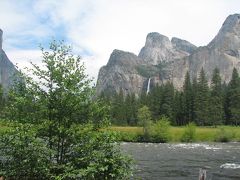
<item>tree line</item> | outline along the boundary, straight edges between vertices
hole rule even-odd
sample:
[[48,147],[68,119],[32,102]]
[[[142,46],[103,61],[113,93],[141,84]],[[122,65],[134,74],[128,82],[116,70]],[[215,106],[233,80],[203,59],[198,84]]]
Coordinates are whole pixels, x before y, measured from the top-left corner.
[[181,126],[192,122],[200,126],[232,125],[240,125],[240,78],[237,70],[235,67],[233,70],[231,79],[229,83],[222,82],[219,69],[215,68],[212,74],[211,81],[209,85],[203,67],[197,77],[198,78],[191,78],[189,72],[186,73],[182,90],[175,89],[172,83],[168,82],[160,86],[158,85],[152,88],[151,89],[150,93],[143,92],[138,99],[134,94],[128,94],[125,98],[122,91],[110,97],[103,94],[101,97],[110,107],[110,118],[113,124],[120,125],[138,125],[138,119],[137,115],[138,109],[144,106],[148,106],[152,114],[152,118],[156,121],[164,116],[170,119],[172,125]]

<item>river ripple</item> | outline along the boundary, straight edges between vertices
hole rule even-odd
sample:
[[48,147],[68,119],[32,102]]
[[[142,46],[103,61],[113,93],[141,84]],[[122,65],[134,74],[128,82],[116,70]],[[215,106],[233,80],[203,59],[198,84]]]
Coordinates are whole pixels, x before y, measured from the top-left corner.
[[128,154],[132,155],[135,161],[136,166],[133,179],[166,180],[198,180],[199,170],[201,168],[207,169],[207,180],[240,180],[240,143],[191,143],[187,144],[179,143],[174,144],[142,143],[122,143],[121,146],[124,151]]

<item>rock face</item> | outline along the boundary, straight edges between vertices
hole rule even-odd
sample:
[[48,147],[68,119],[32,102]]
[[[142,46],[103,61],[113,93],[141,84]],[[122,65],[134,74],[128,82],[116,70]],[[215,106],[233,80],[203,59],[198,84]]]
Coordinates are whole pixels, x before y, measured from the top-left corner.
[[3,51],[2,46],[2,35],[3,33],[1,29],[0,31],[0,83],[3,87],[5,91],[9,89],[9,88],[12,84],[13,76],[17,71],[15,67],[12,63],[8,58],[5,52]]
[[233,68],[236,67],[240,72],[240,14],[235,14],[227,17],[218,33],[212,41],[206,46],[198,47],[184,40],[175,37],[170,40],[165,36],[155,32],[147,34],[145,46],[141,50],[138,56],[133,54],[117,50],[114,50],[107,65],[101,68],[99,73],[97,85],[97,93],[98,95],[104,92],[110,92],[108,93],[123,91],[125,95],[129,93],[134,93],[138,96],[142,91],[146,91],[148,79],[151,78],[151,84],[163,84],[170,80],[177,89],[181,89],[183,85],[185,75],[188,70],[192,78],[197,77],[203,67],[209,82],[211,81],[212,72],[216,66],[220,70],[222,81],[229,82],[231,78]]
[[[143,59],[144,61],[153,65],[156,65],[162,62],[167,62],[172,61],[175,59],[179,59],[183,57],[188,55],[189,54],[185,51],[180,50],[180,48],[175,48],[171,41],[170,42],[169,38],[156,32],[152,32],[154,33],[149,33],[147,36],[145,45],[141,50],[139,54],[139,57]],[[175,46],[178,47],[180,46]]]
[[174,48],[178,49],[177,50],[186,52],[190,54],[194,52],[197,48],[196,46],[185,40],[180,39],[175,37],[174,36],[171,40],[172,45],[173,43]]
[[121,89],[125,95],[129,93],[134,93],[139,94],[142,90],[143,82],[147,79],[140,75],[139,74],[136,68],[139,64],[144,64],[143,60],[138,57],[132,53],[122,51],[118,50],[114,50],[111,55],[107,65],[102,67],[99,72],[97,86],[97,94],[99,95],[102,93],[111,94],[115,92],[120,92]]

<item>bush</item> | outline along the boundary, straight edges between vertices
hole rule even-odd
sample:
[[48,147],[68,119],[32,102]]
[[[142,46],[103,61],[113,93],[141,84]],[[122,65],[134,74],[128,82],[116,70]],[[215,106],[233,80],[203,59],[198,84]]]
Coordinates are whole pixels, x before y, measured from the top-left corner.
[[90,129],[84,129],[86,130],[81,130],[76,134],[78,134],[75,144],[71,149],[68,160],[69,162],[65,168],[65,172],[58,177],[64,177],[64,179],[127,179],[131,174],[132,164],[132,160],[127,156],[122,155],[120,148],[118,143],[116,143],[117,138],[117,134],[113,132],[105,131],[93,131]]
[[36,133],[35,132],[30,125],[25,126],[21,125],[15,129],[5,133],[1,134],[0,141],[0,153],[1,151],[0,160],[0,176],[11,179],[50,179],[50,169],[51,163],[49,159],[49,150],[47,147],[45,142],[41,139],[36,137]]
[[120,141],[129,142],[138,142],[140,135],[139,133],[131,132],[119,132],[119,139]]
[[162,117],[161,119],[154,124],[153,129],[153,133],[152,131],[153,137],[153,141],[156,142],[165,143],[171,140],[171,136],[169,131],[170,129],[170,122],[168,118],[166,117]]
[[182,142],[194,142],[196,138],[196,125],[193,123],[189,123],[186,127],[182,136],[181,139]]
[[0,135],[0,177],[2,176],[7,179],[60,179],[64,180],[79,179],[126,179],[131,175],[132,165],[132,159],[122,154],[119,144],[117,142],[117,134],[112,132],[104,131],[96,131],[94,128],[85,126],[70,128],[69,131],[75,131],[69,136],[73,136],[67,140],[71,141],[71,145],[67,151],[67,155],[64,160],[65,164],[58,164],[56,158],[50,160],[50,154],[57,154],[57,151],[49,149],[46,141],[36,136],[36,132],[31,125],[20,125],[16,129]]
[[227,131],[224,127],[220,127],[216,133],[215,136],[214,140],[217,142],[227,142],[232,141],[230,140],[234,137],[234,133]]

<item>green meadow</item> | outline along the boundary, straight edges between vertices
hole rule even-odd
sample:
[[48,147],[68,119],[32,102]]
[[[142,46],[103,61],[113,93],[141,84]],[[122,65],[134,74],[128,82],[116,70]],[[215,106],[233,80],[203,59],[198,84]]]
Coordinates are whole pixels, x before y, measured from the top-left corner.
[[[228,126],[220,126],[216,127],[196,127],[195,132],[195,137],[192,142],[212,142],[217,141],[221,142],[236,141],[240,141],[240,127]],[[113,126],[109,128],[110,130],[118,132],[120,135],[120,140],[122,141],[133,142],[137,142],[142,141],[138,139],[143,135],[143,128],[141,127],[132,127],[128,126],[124,127],[117,126]],[[186,129],[186,126],[178,127],[171,126],[169,129],[169,134],[170,138],[169,142],[180,142],[182,141],[182,137]],[[159,141],[156,139],[154,139],[154,141]],[[219,139],[221,137],[224,139]],[[151,132],[150,135],[151,137]]]

